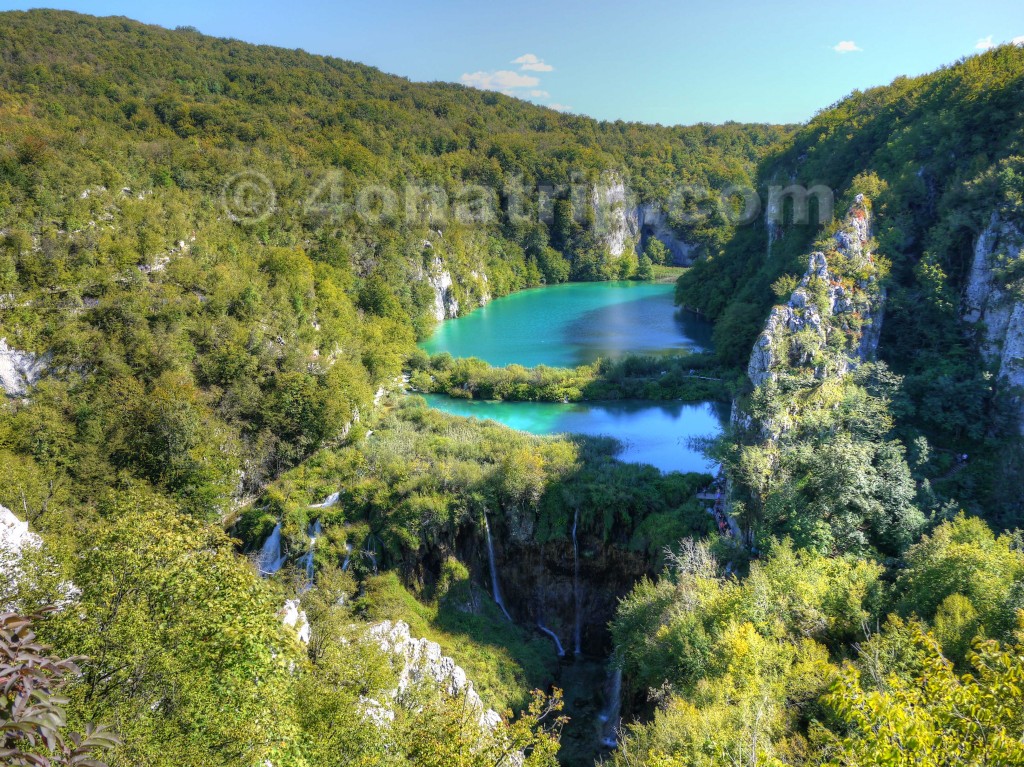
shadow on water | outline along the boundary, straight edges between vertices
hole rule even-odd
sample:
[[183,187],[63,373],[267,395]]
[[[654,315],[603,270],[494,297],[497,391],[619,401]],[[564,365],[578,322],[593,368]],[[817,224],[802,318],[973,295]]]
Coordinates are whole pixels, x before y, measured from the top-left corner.
[[423,396],[430,406],[454,415],[495,421],[511,428],[540,435],[568,434],[615,438],[620,447],[617,457],[624,463],[647,463],[664,472],[706,472],[710,467],[704,455],[690,447],[689,438],[714,436],[720,433],[729,416],[729,403],[689,403],[629,400],[625,401],[562,403],[540,402],[506,402],[456,399],[444,395],[428,394]]
[[707,351],[711,349],[711,324],[692,311],[675,309],[670,293],[663,296],[647,296],[611,304],[583,312],[561,327],[560,341],[568,349],[573,349],[573,365],[591,364],[598,359],[616,359],[628,355],[666,356]]
[[632,282],[607,282],[603,283],[574,283],[521,291],[498,299],[462,317],[445,321],[419,346],[431,354],[447,352],[456,357],[476,357],[497,366],[515,363],[529,367],[540,365],[567,367],[593,362],[600,357],[613,358],[629,353],[656,356],[711,349],[711,323],[692,312],[677,310],[674,305],[674,290],[672,285]]

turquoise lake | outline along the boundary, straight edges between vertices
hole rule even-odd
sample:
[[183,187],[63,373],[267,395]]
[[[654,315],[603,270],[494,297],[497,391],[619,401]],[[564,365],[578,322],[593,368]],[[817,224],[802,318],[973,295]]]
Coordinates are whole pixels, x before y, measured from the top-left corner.
[[629,354],[679,354],[710,349],[711,324],[692,313],[679,310],[673,304],[674,284],[627,282],[577,283],[530,289],[497,299],[463,317],[442,322],[432,336],[420,345],[431,355],[447,351],[455,357],[478,357],[495,366],[509,365],[571,367],[592,362],[599,358],[614,358]]
[[[497,366],[512,364],[569,367],[628,354],[667,355],[709,350],[711,325],[694,314],[678,310],[673,303],[673,284],[622,282],[569,284],[528,290],[495,300],[466,316],[442,322],[432,337],[420,345],[430,354],[447,352],[456,357],[477,357]],[[490,419],[519,430],[544,435],[565,433],[614,437],[623,446],[617,457],[625,462],[650,464],[664,472],[709,472],[713,468],[703,455],[689,447],[690,438],[717,435],[729,415],[726,403],[620,402],[548,403],[468,401],[440,395],[426,395],[429,405],[454,415]]]

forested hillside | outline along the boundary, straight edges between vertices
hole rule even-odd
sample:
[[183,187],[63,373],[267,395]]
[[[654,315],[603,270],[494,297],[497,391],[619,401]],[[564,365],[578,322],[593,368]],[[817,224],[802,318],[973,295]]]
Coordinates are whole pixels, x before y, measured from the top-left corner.
[[[456,85],[413,83],[356,63],[113,19],[38,11],[0,14],[0,401],[0,612],[0,637],[0,721],[0,759],[57,764],[276,767],[542,767],[590,765],[598,756],[623,767],[1024,764],[1024,566],[1020,384],[1024,384],[1024,49],[1008,45],[925,76],[852,95],[801,125],[652,126],[594,121]],[[677,282],[677,301],[715,321],[715,350],[683,357],[604,360],[572,370],[491,366],[416,349],[438,323],[523,288],[572,280],[642,279],[679,252],[696,259]],[[729,427],[705,449],[723,468],[719,478],[619,462],[613,439],[536,435],[439,413],[404,386],[462,396],[567,402],[586,398],[733,399]],[[802,225],[790,186],[829,190],[835,209]],[[732,198],[702,193],[752,186],[766,214],[743,226]]]
[[1021,763],[1021,642],[1024,635],[1021,523],[1020,290],[1024,131],[1024,49],[1006,46],[926,76],[855,94],[818,114],[785,148],[764,160],[757,175],[762,188],[821,185],[836,192],[835,217],[823,227],[793,221],[800,201],[785,198],[783,219],[738,231],[721,257],[700,261],[678,281],[678,299],[715,317],[719,357],[745,367],[749,381],[735,399],[732,426],[711,448],[723,463],[730,513],[740,522],[752,560],[746,577],[733,579],[715,556],[736,557],[736,548],[689,542],[678,548],[659,580],[642,582],[620,606],[612,632],[634,699],[658,704],[652,719],[634,726],[614,756],[617,765],[818,764],[836,765]]
[[[77,496],[113,485],[118,472],[149,481],[208,519],[228,510],[230,496],[251,492],[343,428],[357,408],[365,410],[376,387],[399,373],[404,356],[437,320],[436,305],[468,311],[485,299],[545,281],[618,275],[620,270],[591,221],[573,218],[566,198],[542,221],[535,193],[523,198],[524,214],[474,225],[424,216],[345,215],[360,189],[437,184],[455,199],[463,184],[479,184],[498,195],[513,178],[527,190],[577,182],[589,192],[603,170],[626,175],[640,195],[655,201],[682,180],[714,187],[747,179],[756,161],[784,132],[759,126],[668,128],[599,123],[453,85],[418,85],[348,62],[106,19],[43,11],[0,16],[0,134],[3,138],[0,180],[0,292],[5,298],[0,333],[12,348],[50,355],[51,376],[29,407],[14,413],[8,443],[24,460],[64,474],[55,487],[74,481]],[[242,172],[274,187],[277,206],[234,222],[232,179]],[[17,444],[30,431],[45,432],[53,446]],[[435,285],[446,277],[455,284],[439,299]],[[46,502],[40,497],[27,501],[36,510]]]
[[[1019,485],[1020,459],[1005,445],[1017,435],[1020,409],[1014,390],[1017,375],[986,352],[1015,346],[1014,331],[991,310],[986,318],[967,299],[979,241],[995,281],[1008,298],[1018,296],[1021,200],[1024,189],[1024,50],[1019,46],[1006,46],[922,77],[897,79],[892,85],[855,94],[820,113],[796,133],[792,142],[763,161],[757,175],[765,199],[768,186],[824,184],[842,194],[854,186],[874,199],[873,249],[883,260],[889,275],[878,357],[903,379],[891,396],[897,436],[915,453],[919,477],[935,495],[922,501],[933,508],[960,504],[1008,528],[1021,524],[1021,495],[1005,493],[1005,487]],[[784,224],[741,228],[722,257],[703,261],[685,275],[679,287],[680,300],[716,318],[717,350],[724,358],[744,366],[772,302],[789,296],[821,234],[815,226]],[[965,454],[974,459],[959,472],[953,457]],[[986,338],[985,324],[1000,332],[1000,338]],[[836,216],[843,216],[850,197],[836,206]],[[992,233],[1008,228],[1001,239]]]
[[[541,441],[467,425],[406,407],[378,425],[393,404],[383,396],[434,323],[514,290],[547,282],[631,276],[638,258],[601,215],[595,197],[610,194],[613,215],[625,204],[663,203],[676,186],[743,184],[786,128],[735,125],[677,128],[598,122],[450,84],[415,84],[354,63],[111,19],[36,11],[0,14],[0,331],[5,398],[0,409],[0,502],[43,537],[2,574],[3,604],[25,610],[74,598],[76,609],[47,618],[38,628],[59,653],[88,656],[84,675],[68,685],[70,725],[110,724],[124,743],[109,758],[116,764],[243,764],[422,763],[418,754],[472,745],[481,764],[525,749],[537,765],[550,763],[554,714],[507,718],[491,744],[472,727],[461,739],[446,736],[467,715],[460,698],[440,698],[428,716],[414,698],[394,703],[394,728],[360,733],[366,699],[390,700],[396,676],[363,670],[389,663],[363,632],[372,621],[402,618],[465,664],[490,706],[525,709],[533,687],[548,687],[556,660],[549,641],[529,627],[506,626],[478,584],[480,550],[453,547],[490,507],[503,531],[507,509],[529,518],[543,504],[548,536],[562,541],[582,498],[580,545],[602,551],[600,568],[614,565],[618,545],[627,568],[594,608],[607,621],[615,600],[658,556],[660,542],[708,529],[693,495],[697,481],[615,463],[610,446]],[[306,587],[299,559],[311,545],[317,521],[316,588],[301,600],[313,636],[303,648],[274,613]],[[728,238],[729,223],[722,217],[675,233],[711,252]],[[277,530],[289,565],[269,580],[258,549]],[[342,489],[344,505],[316,511],[309,506]],[[637,201],[616,195],[625,180]],[[428,195],[406,207],[409,189]],[[491,216],[472,214],[481,196]],[[246,540],[232,545],[222,527]]]

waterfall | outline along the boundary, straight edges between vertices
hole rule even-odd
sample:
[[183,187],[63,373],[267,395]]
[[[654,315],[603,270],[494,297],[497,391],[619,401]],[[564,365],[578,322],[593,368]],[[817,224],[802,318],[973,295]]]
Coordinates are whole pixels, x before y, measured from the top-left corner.
[[345,546],[346,548],[346,555],[342,565],[342,572],[346,572],[350,564],[351,557],[352,547],[351,543],[346,542]]
[[622,669],[617,667],[611,671],[606,691],[606,702],[598,718],[603,723],[601,742],[606,747],[613,748],[617,745],[618,731],[620,722],[622,679]]
[[376,574],[378,570],[378,566],[377,561],[376,552],[370,548],[366,548],[362,553],[370,560],[374,573]]
[[559,657],[565,657],[565,651],[557,635],[538,621],[537,625],[538,629],[547,635],[552,639],[556,646],[557,653]]
[[371,563],[375,575],[378,571],[378,561],[376,547],[374,540],[374,536],[370,535],[365,541],[365,548],[362,553]]
[[309,508],[328,508],[336,505],[340,498],[340,492],[333,492],[319,504],[314,504]]
[[579,583],[579,556],[577,534],[579,511],[577,506],[574,512],[574,517],[572,531],[572,537],[574,557],[573,591],[574,595],[575,614],[574,623],[574,653],[577,657],[582,654],[581,647],[581,628],[582,624],[581,603],[581,597]]
[[261,575],[268,576],[280,570],[286,560],[282,550],[281,523],[278,522],[262,546],[259,558],[259,570]]
[[484,518],[487,545],[489,557],[489,566],[492,584],[493,598],[508,620],[512,621],[501,594],[498,577],[493,544],[487,516],[485,511]]
[[322,528],[319,518],[308,526],[307,534],[310,539],[310,544],[306,554],[302,558],[302,563],[304,564],[308,585],[312,585],[314,574],[314,550],[317,538],[322,534]]

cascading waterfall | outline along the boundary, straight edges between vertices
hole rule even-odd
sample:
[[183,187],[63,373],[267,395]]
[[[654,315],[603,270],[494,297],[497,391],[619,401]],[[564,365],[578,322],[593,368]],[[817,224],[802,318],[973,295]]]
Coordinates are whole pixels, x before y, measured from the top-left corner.
[[322,528],[319,518],[308,526],[307,534],[310,539],[309,549],[302,559],[305,569],[308,585],[312,585],[314,574],[314,550],[317,538],[322,534]]
[[351,553],[353,548],[351,543],[346,542],[345,546],[346,548],[346,555],[342,565],[342,572],[346,572],[349,567],[351,559]]
[[337,504],[340,498],[340,492],[336,492],[332,493],[325,499],[321,503],[312,505],[310,508],[328,508]]
[[488,549],[490,574],[491,576],[493,596],[494,600],[509,621],[512,621],[501,594],[498,577],[493,544],[487,516],[485,511],[484,516],[486,539]]
[[370,562],[375,575],[378,571],[378,554],[373,536],[368,536],[365,542],[365,548],[362,553]]
[[538,621],[537,625],[538,629],[550,637],[556,645],[557,655],[560,657],[564,657],[566,653],[557,635]]
[[578,506],[574,512],[574,517],[572,531],[572,537],[574,556],[574,565],[573,586],[575,611],[574,624],[574,654],[578,656],[582,655],[581,644],[581,630],[582,624],[581,597],[579,581],[579,556],[577,535],[579,511]]
[[606,703],[599,716],[599,720],[602,724],[602,731],[601,742],[603,746],[611,748],[617,747],[621,708],[622,674],[621,668],[615,667],[610,675],[606,691]]
[[279,571],[284,564],[285,560],[282,548],[281,523],[278,522],[262,546],[259,559],[259,570],[261,575],[268,576]]

